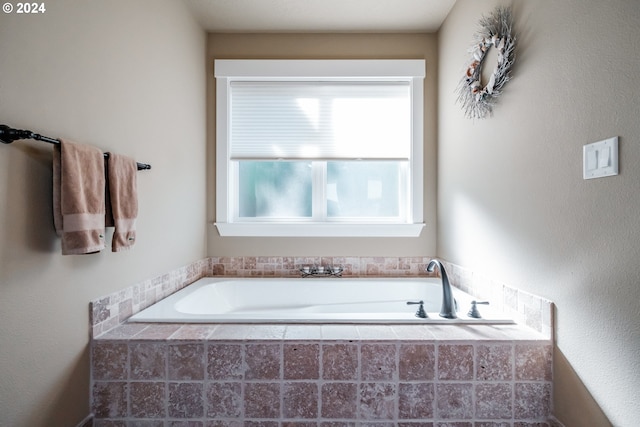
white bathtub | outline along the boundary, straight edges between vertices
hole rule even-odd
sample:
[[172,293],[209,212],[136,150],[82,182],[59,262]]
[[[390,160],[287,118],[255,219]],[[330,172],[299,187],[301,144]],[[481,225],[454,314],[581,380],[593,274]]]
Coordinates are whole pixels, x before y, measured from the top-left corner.
[[[440,323],[514,323],[500,312],[493,311],[490,306],[479,306],[483,319],[474,319],[467,316],[473,297],[453,287],[453,293],[458,305],[458,319],[448,320],[439,317],[442,295],[440,279],[428,278],[314,278],[203,278],[129,318],[130,322],[216,323]],[[429,319],[423,319],[415,316],[418,305],[406,305],[408,301],[423,300]]]

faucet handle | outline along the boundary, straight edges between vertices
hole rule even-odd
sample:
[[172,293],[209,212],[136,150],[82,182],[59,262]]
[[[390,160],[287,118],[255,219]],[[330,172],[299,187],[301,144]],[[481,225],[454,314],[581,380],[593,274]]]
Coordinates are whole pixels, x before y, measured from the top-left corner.
[[423,307],[424,301],[422,300],[418,301],[407,301],[406,305],[419,305],[419,307],[415,314],[416,317],[422,318],[424,319],[429,317]]
[[490,305],[489,301],[477,301],[473,300],[472,302],[471,300],[471,307],[468,313],[468,317],[479,319],[483,317],[481,315],[477,308],[478,303],[479,304],[486,305]]

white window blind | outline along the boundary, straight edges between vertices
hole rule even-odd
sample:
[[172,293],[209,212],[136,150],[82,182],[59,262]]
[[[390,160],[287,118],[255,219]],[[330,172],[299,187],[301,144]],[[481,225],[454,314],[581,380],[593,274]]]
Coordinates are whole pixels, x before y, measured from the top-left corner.
[[411,105],[411,84],[406,81],[315,81],[240,81],[230,81],[230,133],[229,144],[231,160],[289,159],[387,159],[408,160],[411,155],[412,140]]

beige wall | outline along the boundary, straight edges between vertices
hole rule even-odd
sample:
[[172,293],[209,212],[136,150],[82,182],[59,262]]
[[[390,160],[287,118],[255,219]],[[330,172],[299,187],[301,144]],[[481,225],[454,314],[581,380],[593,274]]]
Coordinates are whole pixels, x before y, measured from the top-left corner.
[[138,243],[131,252],[61,257],[59,241],[53,232],[51,209],[51,145],[30,140],[0,146],[0,425],[9,427],[74,426],[89,414],[88,301],[197,260],[206,255],[205,157],[205,64],[206,36],[181,3],[172,0],[104,1],[57,0],[46,2],[47,11],[39,17],[0,13],[0,123],[31,130],[54,137],[65,137],[132,156],[153,166],[152,170],[139,172],[139,196]]
[[[640,168],[640,84],[640,3],[635,0],[499,1],[458,0],[439,34],[438,243],[438,254],[449,261],[495,276],[498,280],[550,299],[557,304],[557,347],[555,369],[555,405],[557,417],[569,427],[609,425],[632,427],[638,425],[640,410],[637,396],[640,385]],[[508,85],[492,118],[478,121],[465,120],[454,93],[468,57],[466,53],[481,15],[491,12],[496,4],[512,4],[519,43],[514,78]],[[582,179],[582,145],[613,136],[620,136],[620,176],[586,181]]]
[[437,44],[435,35],[425,34],[400,35],[394,34],[209,34],[208,61],[209,117],[215,117],[215,80],[213,76],[213,59],[407,59],[426,59],[424,141],[425,173],[424,218],[427,225],[419,238],[256,238],[220,237],[213,223],[215,219],[215,120],[211,119],[208,132],[210,140],[210,162],[208,185],[211,197],[209,206],[208,251],[211,256],[297,255],[410,256],[426,256],[435,254],[435,192],[436,164],[435,153],[436,147],[437,61]]

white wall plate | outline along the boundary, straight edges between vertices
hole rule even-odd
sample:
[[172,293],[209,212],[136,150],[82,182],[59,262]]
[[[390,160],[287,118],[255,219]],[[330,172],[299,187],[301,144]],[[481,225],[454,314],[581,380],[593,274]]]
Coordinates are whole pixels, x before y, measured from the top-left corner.
[[583,146],[583,177],[585,180],[595,178],[616,175],[618,174],[618,136],[604,140],[589,144]]

